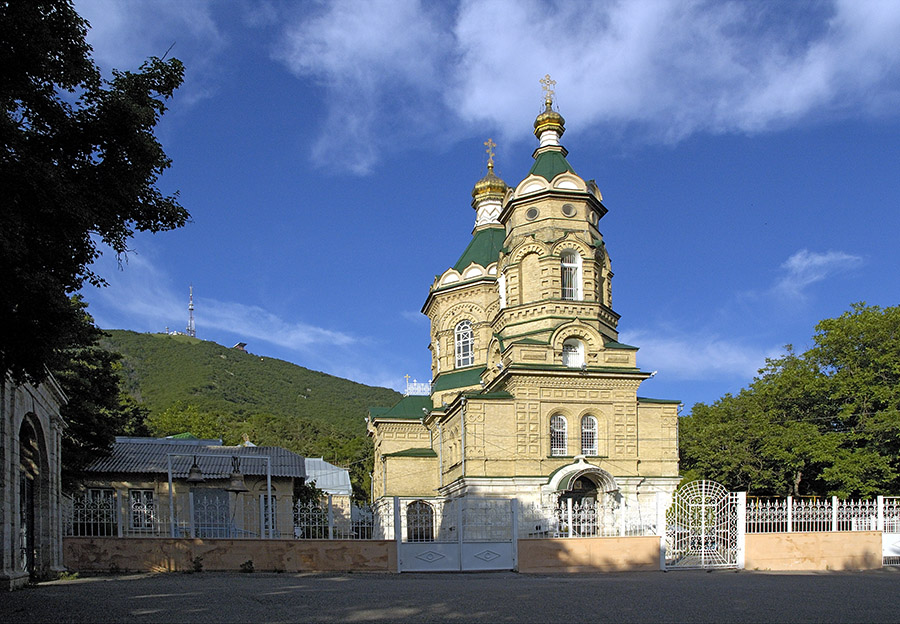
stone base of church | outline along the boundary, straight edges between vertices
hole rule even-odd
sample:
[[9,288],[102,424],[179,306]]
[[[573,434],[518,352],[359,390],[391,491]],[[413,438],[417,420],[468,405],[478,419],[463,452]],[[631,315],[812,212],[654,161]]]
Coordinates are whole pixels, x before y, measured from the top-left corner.
[[14,571],[3,571],[0,575],[0,591],[8,591],[21,588],[28,584],[30,579],[28,572]]

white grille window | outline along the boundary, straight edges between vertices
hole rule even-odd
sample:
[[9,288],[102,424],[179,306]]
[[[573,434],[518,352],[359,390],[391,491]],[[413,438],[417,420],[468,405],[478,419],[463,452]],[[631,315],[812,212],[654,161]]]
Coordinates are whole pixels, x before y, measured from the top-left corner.
[[597,420],[593,416],[587,415],[582,418],[581,429],[581,454],[595,456],[598,454],[597,435]]
[[151,489],[130,489],[129,494],[130,520],[130,528],[139,530],[154,528],[155,510],[154,491]]
[[555,415],[551,417],[550,424],[551,456],[563,456],[567,455],[567,423],[565,418],[560,415]]
[[584,347],[582,342],[576,339],[566,339],[563,344],[562,356],[563,364],[568,367],[575,368],[581,367],[584,363]]
[[582,266],[581,256],[575,252],[570,250],[564,252],[561,256],[561,273],[562,299],[569,300],[579,301],[583,299],[581,270]]
[[465,320],[457,324],[455,330],[456,366],[458,368],[474,365],[474,355],[472,325],[470,321]]

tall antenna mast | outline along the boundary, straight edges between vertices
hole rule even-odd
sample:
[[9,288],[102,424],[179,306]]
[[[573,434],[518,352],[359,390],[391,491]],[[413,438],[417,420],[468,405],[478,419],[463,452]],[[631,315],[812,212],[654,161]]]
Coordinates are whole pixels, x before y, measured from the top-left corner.
[[189,293],[189,303],[188,307],[189,313],[189,320],[188,325],[186,329],[186,333],[191,337],[196,337],[195,324],[193,312],[194,311],[193,296],[193,289],[191,284]]

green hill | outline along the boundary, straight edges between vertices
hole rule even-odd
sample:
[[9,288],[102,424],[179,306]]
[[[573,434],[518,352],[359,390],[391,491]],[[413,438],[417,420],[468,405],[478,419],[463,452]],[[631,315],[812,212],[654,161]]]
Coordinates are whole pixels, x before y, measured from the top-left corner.
[[149,423],[155,434],[166,435],[192,429],[193,435],[222,437],[226,443],[238,443],[245,433],[257,445],[278,445],[308,456],[323,456],[328,460],[357,467],[355,485],[364,488],[363,477],[370,470],[371,445],[365,434],[365,418],[368,407],[375,405],[392,406],[401,396],[393,390],[368,386],[301,367],[281,360],[255,355],[186,336],[139,333],[121,330],[105,330],[110,336],[102,341],[104,347],[122,354],[123,376],[126,389],[150,411]]

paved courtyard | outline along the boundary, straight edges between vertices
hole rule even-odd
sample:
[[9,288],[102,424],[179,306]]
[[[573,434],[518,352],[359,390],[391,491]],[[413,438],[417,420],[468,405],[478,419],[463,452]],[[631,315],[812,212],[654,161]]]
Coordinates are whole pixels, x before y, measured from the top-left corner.
[[379,621],[402,622],[441,621],[478,622],[786,622],[897,622],[900,614],[896,597],[900,588],[900,569],[886,569],[866,572],[780,573],[705,571],[626,573],[595,575],[518,575],[513,573],[376,575],[372,574],[329,574],[219,573],[105,576],[47,583],[0,596],[0,622],[24,622],[362,622]]

